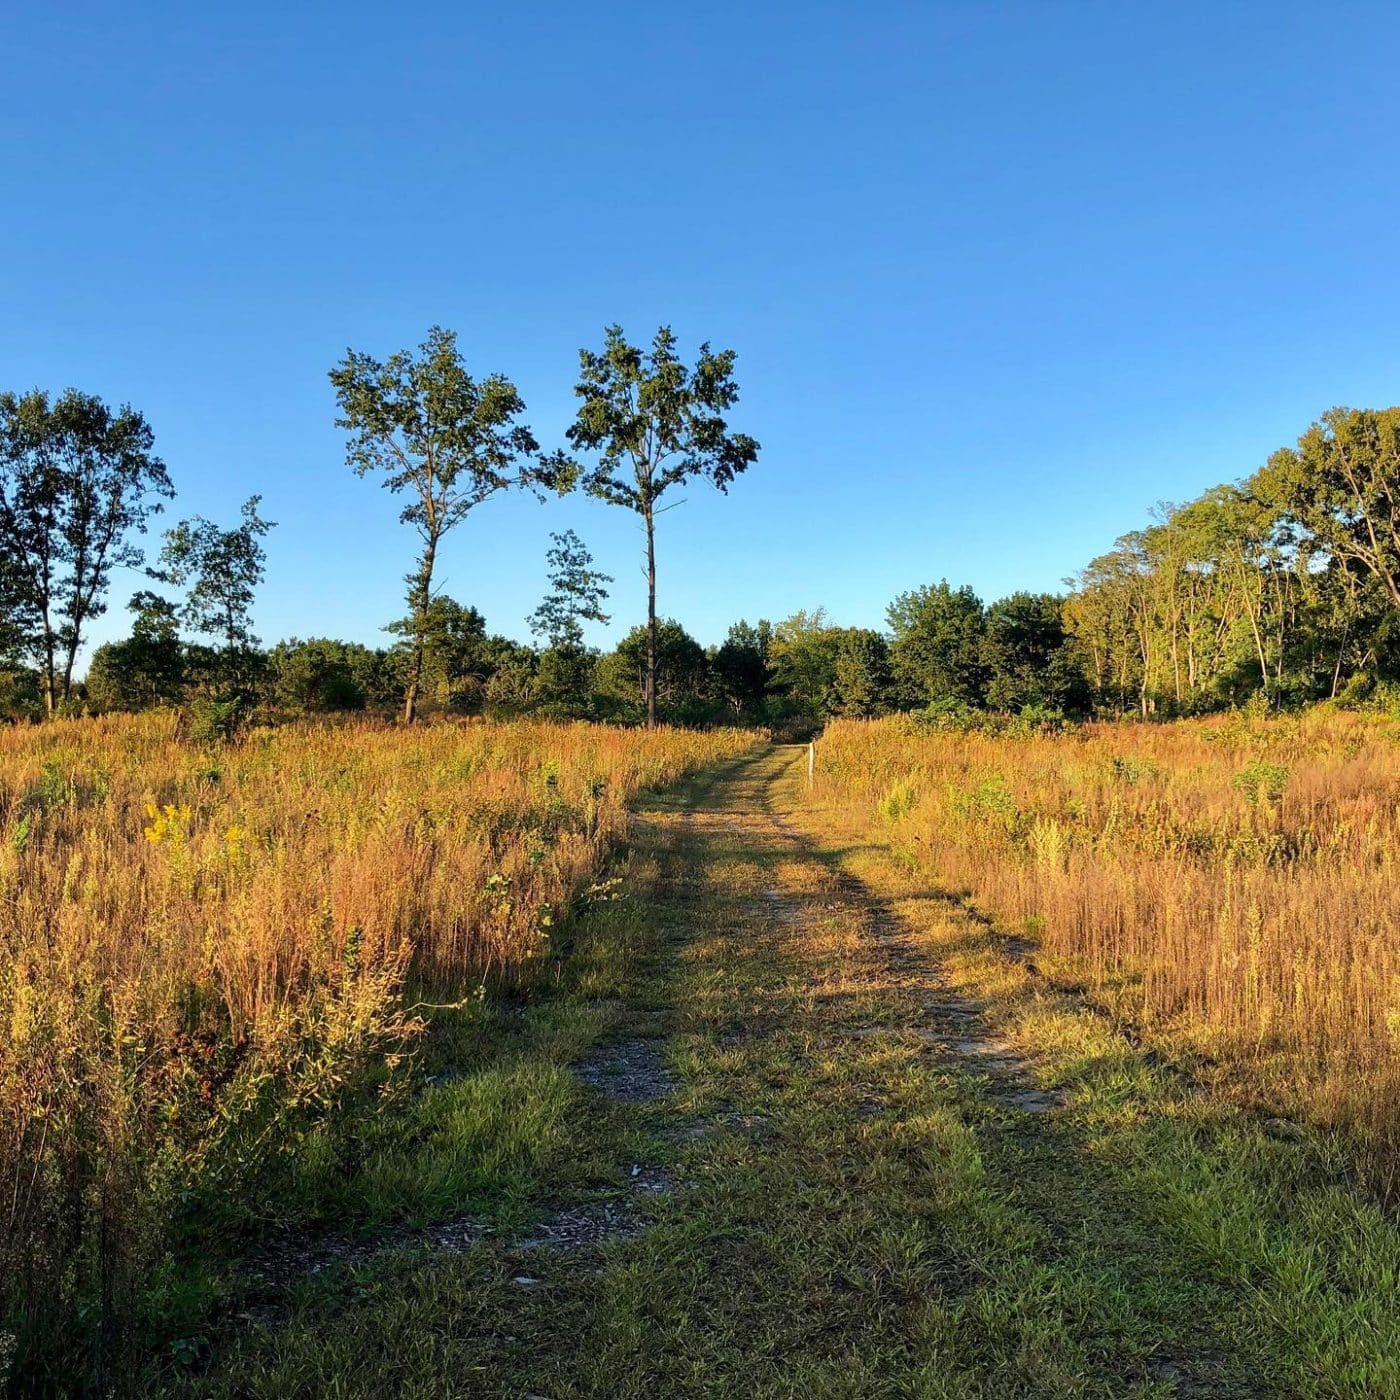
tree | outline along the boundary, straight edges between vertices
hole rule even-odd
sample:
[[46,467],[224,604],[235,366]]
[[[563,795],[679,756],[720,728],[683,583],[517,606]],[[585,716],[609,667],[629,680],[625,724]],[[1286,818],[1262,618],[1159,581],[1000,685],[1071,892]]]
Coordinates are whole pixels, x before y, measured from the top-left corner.
[[644,692],[648,727],[656,726],[659,632],[656,611],[655,525],[659,502],[668,490],[696,477],[708,480],[722,492],[757,459],[759,444],[747,435],[730,432],[724,414],[738,401],[739,391],[733,377],[734,351],[712,352],[708,342],[701,345],[694,369],[689,371],[676,355],[676,339],[669,327],[660,327],[648,351],[628,344],[619,325],[607,327],[602,353],[580,350],[581,372],[575,391],[583,401],[566,436],[574,449],[598,452],[598,460],[583,476],[585,488],[592,496],[639,513],[645,529],[648,603]]
[[361,645],[328,638],[290,639],[277,644],[269,654],[269,667],[277,701],[289,709],[312,713],[360,710],[376,698],[376,680],[383,668],[384,654]]
[[946,580],[899,595],[886,611],[893,638],[890,651],[892,669],[905,703],[918,704],[948,699],[978,707],[984,702],[986,679],[982,656],[982,638],[985,622],[983,603],[968,585],[952,589]]
[[892,680],[887,643],[883,635],[870,629],[850,628],[842,634],[836,653],[832,694],[832,707],[835,713],[849,717],[870,718],[885,712]]
[[663,707],[673,708],[703,697],[708,687],[709,673],[707,658],[701,645],[675,619],[661,619],[654,632],[646,624],[634,627],[600,665],[600,682],[612,693],[627,701],[646,703],[648,677],[655,679],[654,697]]
[[498,637],[499,647],[491,672],[483,688],[484,701],[490,711],[512,714],[531,708],[537,698],[536,683],[538,659],[531,648]]
[[257,587],[265,575],[265,550],[260,541],[275,525],[258,516],[259,496],[252,496],[242,505],[242,524],[227,530],[200,516],[182,521],[167,532],[156,577],[189,590],[180,613],[185,622],[195,633],[220,639],[223,644],[223,667],[229,683],[247,679],[248,666],[239,664],[259,642],[251,631],[251,609]]
[[379,471],[389,492],[409,497],[399,519],[416,530],[422,546],[415,569],[406,576],[409,650],[403,714],[406,723],[415,720],[422,681],[437,555],[444,537],[490,496],[512,487],[565,489],[572,484],[571,465],[558,455],[547,461],[538,458],[538,442],[521,419],[525,406],[514,384],[501,373],[477,381],[467,371],[458,352],[456,333],[434,326],[416,353],[400,350],[383,362],[351,349],[329,375],[341,413],[335,424],[350,433],[346,460],[359,476]]
[[843,632],[828,623],[824,608],[810,611],[801,610],[774,626],[770,648],[773,686],[802,716],[818,721],[831,711],[837,659]]
[[1400,608],[1400,406],[1382,410],[1331,409],[1299,438],[1297,447],[1280,449],[1248,483],[1251,495],[1292,519],[1303,533],[1305,548],[1345,563],[1354,563],[1375,577],[1387,594],[1392,607]]
[[19,665],[34,631],[35,614],[18,559],[8,551],[0,554],[0,665],[10,666]]
[[730,627],[725,641],[714,653],[711,659],[711,668],[726,700],[736,716],[750,715],[761,708],[767,695],[770,677],[770,655],[773,630],[771,623],[763,619],[755,626],[741,620]]
[[1142,650],[1133,559],[1122,547],[1110,554],[1101,554],[1067,583],[1073,590],[1064,603],[1065,626],[1082,646],[1096,699],[1126,710],[1137,703],[1147,715],[1147,696],[1142,678]]
[[1064,626],[1061,600],[1054,595],[1019,592],[993,603],[987,610],[982,652],[988,676],[987,701],[995,709],[1016,712],[1030,706],[1045,707],[1075,714],[1087,710],[1091,699],[1081,651]]
[[612,577],[592,569],[593,558],[575,532],[552,533],[553,546],[547,553],[550,590],[528,621],[532,632],[547,641],[532,679],[535,698],[553,707],[582,708],[586,703],[597,654],[584,646],[582,622],[606,623],[610,618],[602,609]]
[[180,701],[184,692],[186,673],[185,652],[179,637],[175,605],[151,591],[143,590],[134,595],[128,607],[136,614],[131,637],[97,648],[90,661],[85,682],[89,702],[98,710],[139,710]]
[[38,673],[24,663],[29,641],[33,634],[33,617],[28,607],[21,577],[14,561],[8,554],[0,554],[0,719],[36,716],[41,710]]
[[540,652],[533,680],[535,699],[544,705],[573,714],[587,710],[599,656],[596,650],[583,646],[547,647]]
[[475,706],[494,668],[493,641],[487,634],[485,616],[474,607],[464,606],[445,594],[432,596],[420,620],[409,617],[391,624],[385,629],[404,638],[393,649],[405,676],[416,662],[419,674],[415,697],[415,715],[426,698],[441,706]]
[[555,544],[547,553],[550,590],[528,622],[532,633],[545,638],[552,650],[581,649],[583,644],[582,623],[587,620],[606,625],[610,617],[602,609],[608,595],[604,585],[613,581],[612,577],[592,569],[593,558],[577,534],[571,530],[550,535]]
[[0,554],[7,562],[8,616],[21,633],[23,650],[38,661],[45,712],[50,715],[72,694],[74,665],[89,622],[102,614],[113,567],[139,567],[144,557],[131,535],[143,533],[149,518],[161,509],[160,498],[174,495],[165,465],[153,452],[153,433],[143,417],[127,405],[113,412],[98,398],[70,388],[52,402],[45,391],[0,394]]
[[7,664],[0,666],[0,719],[35,719],[41,714],[41,703],[37,672],[25,667],[14,667]]

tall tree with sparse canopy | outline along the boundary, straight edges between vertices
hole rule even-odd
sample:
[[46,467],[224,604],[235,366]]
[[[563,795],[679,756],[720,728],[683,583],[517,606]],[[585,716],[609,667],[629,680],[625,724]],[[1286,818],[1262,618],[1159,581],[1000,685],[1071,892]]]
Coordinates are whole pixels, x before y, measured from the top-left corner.
[[546,554],[550,590],[530,618],[529,625],[533,633],[544,638],[553,649],[577,649],[583,645],[582,622],[589,621],[606,624],[610,616],[602,610],[608,595],[605,585],[614,581],[611,576],[592,569],[593,557],[577,534],[571,530],[550,535],[554,545]]
[[256,589],[265,575],[265,551],[260,541],[276,523],[263,520],[257,511],[262,497],[254,495],[241,506],[242,524],[227,530],[199,516],[180,522],[166,534],[157,577],[179,586],[190,586],[180,615],[193,631],[223,639],[226,661],[231,665],[238,654],[259,644],[251,629],[251,609]]
[[602,352],[580,351],[581,371],[576,393],[583,401],[567,436],[573,448],[598,452],[598,459],[583,475],[585,489],[597,498],[639,513],[645,530],[648,597],[645,698],[648,728],[656,726],[658,632],[656,609],[655,525],[659,501],[668,490],[696,477],[706,479],[722,491],[757,459],[759,444],[747,435],[730,432],[724,414],[738,401],[739,391],[733,376],[734,350],[712,352],[708,343],[702,344],[693,369],[688,370],[676,354],[676,338],[668,327],[660,327],[648,351],[628,343],[620,326],[608,327]]
[[456,333],[434,326],[417,352],[399,351],[383,362],[351,349],[329,375],[341,413],[335,424],[350,433],[346,459],[359,476],[378,471],[387,490],[409,497],[399,519],[414,528],[423,544],[415,569],[406,576],[408,612],[404,629],[410,640],[403,717],[410,724],[416,717],[423,673],[437,556],[443,539],[475,507],[497,492],[513,487],[565,489],[572,484],[571,465],[557,456],[547,461],[538,458],[538,442],[520,418],[526,408],[514,384],[501,373],[476,380],[467,371],[458,352]]
[[174,494],[164,463],[153,452],[153,433],[141,414],[126,405],[114,411],[96,397],[70,388],[55,400],[39,389],[23,395],[0,394],[0,554],[4,559],[11,623],[21,635],[23,650],[37,661],[45,712],[50,715],[72,694],[74,665],[89,622],[104,612],[112,568],[140,566],[144,554],[131,537],[144,532],[149,517],[161,509],[160,499]]

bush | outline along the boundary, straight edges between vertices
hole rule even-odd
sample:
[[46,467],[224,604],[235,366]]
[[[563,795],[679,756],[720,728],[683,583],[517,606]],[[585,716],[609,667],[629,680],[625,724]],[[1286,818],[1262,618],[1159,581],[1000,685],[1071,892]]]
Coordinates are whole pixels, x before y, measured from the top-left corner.
[[917,804],[917,793],[910,783],[900,779],[890,787],[879,802],[879,812],[886,822],[894,824],[908,816],[914,809]]
[[186,710],[187,733],[194,742],[213,743],[228,742],[235,738],[246,721],[246,707],[241,697],[221,700],[203,700],[192,703]]
[[1252,802],[1258,802],[1261,798],[1270,801],[1279,801],[1284,794],[1289,776],[1289,770],[1286,766],[1255,759],[1232,777],[1232,785]]

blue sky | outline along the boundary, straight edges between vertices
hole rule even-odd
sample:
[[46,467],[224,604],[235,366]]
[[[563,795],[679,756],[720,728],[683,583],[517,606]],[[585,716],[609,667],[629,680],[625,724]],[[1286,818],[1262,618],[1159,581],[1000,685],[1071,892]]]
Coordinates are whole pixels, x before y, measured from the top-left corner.
[[[945,576],[990,596],[1054,586],[1163,501],[1245,474],[1331,404],[1382,405],[1400,400],[1400,118],[1392,83],[1400,13],[1394,5],[1030,3],[604,5],[264,4],[235,5],[76,3],[11,7],[6,20],[7,79],[0,91],[0,388],[78,386],[145,411],[180,492],[173,512],[234,520],[243,497],[259,491],[276,528],[256,623],[263,637],[334,635],[376,642],[399,602],[413,547],[389,495],[347,469],[325,371],[351,346],[379,355],[417,342],[434,321],[456,329],[470,367],[515,379],[541,441],[556,446],[572,414],[577,351],[616,319],[637,339],[670,322],[688,350],[703,338],[736,349],[743,399],[732,420],[764,445],[759,464],[724,497],[697,486],[661,528],[660,605],[708,643],[732,621],[825,605],[840,623],[879,625],[894,593]],[[542,590],[548,531],[575,527],[615,578],[613,635],[644,614],[640,535],[628,514],[576,497],[489,501],[449,540],[442,582],[517,637]],[[126,631],[124,577],[97,638]]]

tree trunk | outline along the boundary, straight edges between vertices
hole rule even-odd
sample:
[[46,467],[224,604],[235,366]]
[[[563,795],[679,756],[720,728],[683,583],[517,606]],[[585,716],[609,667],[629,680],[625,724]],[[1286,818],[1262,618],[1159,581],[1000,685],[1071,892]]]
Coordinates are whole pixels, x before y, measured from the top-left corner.
[[657,664],[658,634],[656,614],[655,589],[654,515],[649,502],[644,512],[647,549],[648,611],[647,657],[645,684],[645,698],[648,729],[654,729],[657,725]]
[[410,672],[406,691],[403,715],[403,722],[407,725],[414,724],[416,717],[423,662],[423,643],[421,633],[415,636],[414,647],[410,663]]
[[1349,622],[1344,625],[1342,637],[1337,653],[1332,680],[1330,695],[1332,699],[1336,698],[1340,689],[1340,675],[1349,635]]
[[47,607],[45,607],[43,616],[44,638],[44,659],[42,681],[46,718],[53,719],[57,706],[56,646]]
[[77,637],[77,624],[75,623],[74,639],[69,645],[66,653],[61,690],[62,697],[65,701],[71,698],[73,685],[72,678],[76,663]]
[[432,596],[431,587],[437,540],[436,535],[430,535],[409,595],[413,624],[413,644],[410,660],[402,722],[409,726],[416,721],[425,655],[428,611]]

